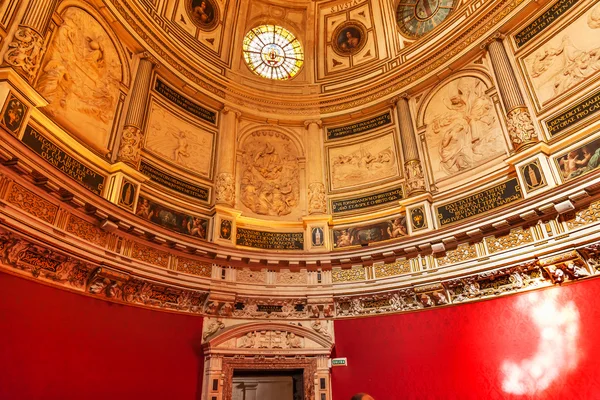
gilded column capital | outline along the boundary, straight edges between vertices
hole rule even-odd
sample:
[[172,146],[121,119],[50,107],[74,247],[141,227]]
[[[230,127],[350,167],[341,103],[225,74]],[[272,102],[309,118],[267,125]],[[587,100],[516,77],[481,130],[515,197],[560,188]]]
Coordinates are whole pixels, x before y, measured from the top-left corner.
[[320,130],[321,127],[322,129],[322,120],[316,119],[314,120],[308,120],[304,121],[304,123],[305,129],[309,129],[309,128],[311,124],[316,124]]
[[501,42],[505,39],[505,35],[497,31],[488,37],[481,43],[480,48],[483,50],[487,50],[488,46],[494,42]]
[[160,63],[156,57],[149,52],[147,51],[142,51],[144,52],[138,53],[139,55],[140,60],[144,60],[149,62],[152,63],[152,67],[155,69],[159,69],[160,67]]

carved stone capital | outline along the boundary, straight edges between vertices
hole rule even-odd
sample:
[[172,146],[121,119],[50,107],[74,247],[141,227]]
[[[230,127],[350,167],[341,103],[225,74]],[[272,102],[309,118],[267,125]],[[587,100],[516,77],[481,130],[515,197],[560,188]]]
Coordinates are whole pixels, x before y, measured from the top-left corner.
[[318,129],[322,128],[322,121],[320,120],[307,120],[303,122],[306,129],[310,129],[309,128],[311,124],[315,124],[320,128]]
[[225,204],[233,206],[235,198],[235,187],[234,183],[235,181],[233,175],[229,173],[220,173],[217,177],[215,185],[216,199],[216,203]]
[[226,115],[230,113],[234,114],[236,119],[240,120],[242,113],[238,110],[227,106],[222,109],[222,113]]
[[508,131],[511,140],[515,150],[521,149],[525,146],[531,145],[537,143],[539,139],[527,107],[516,107],[508,112],[506,119]]
[[308,191],[308,210],[309,214],[317,214],[326,213],[327,207],[326,197],[324,184],[320,182],[314,182],[309,184]]
[[32,80],[35,76],[40,66],[41,57],[44,51],[42,36],[34,30],[25,26],[19,26],[8,46],[8,50],[5,54],[4,59],[9,65],[16,68],[18,72],[23,73],[27,79]]
[[425,182],[423,170],[420,160],[410,160],[405,163],[406,184],[407,186],[408,195],[416,194],[417,193],[421,193],[425,191]]
[[119,147],[118,160],[127,164],[135,168],[137,168],[139,164],[141,156],[141,144],[143,136],[142,132],[139,128],[132,126],[126,126],[123,130]]

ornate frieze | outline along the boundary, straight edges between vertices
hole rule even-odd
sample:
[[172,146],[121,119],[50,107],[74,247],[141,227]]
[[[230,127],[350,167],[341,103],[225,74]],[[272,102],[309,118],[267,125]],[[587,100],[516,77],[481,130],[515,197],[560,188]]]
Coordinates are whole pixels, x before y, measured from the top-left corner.
[[457,263],[468,260],[476,258],[477,254],[475,246],[467,243],[461,244],[455,249],[446,252],[445,256],[438,258],[438,266],[444,266]]
[[365,274],[365,270],[363,266],[359,266],[346,269],[336,269],[338,268],[332,270],[332,279],[333,283],[349,282],[356,281],[365,280],[366,278]]
[[8,193],[7,200],[10,203],[28,213],[48,223],[53,223],[58,212],[58,207],[52,203],[35,194],[29,190],[18,184],[13,183]]
[[595,222],[600,221],[600,202],[598,201],[592,203],[585,208],[572,213],[565,214],[565,218],[567,226],[570,230],[578,228]]
[[259,330],[261,331],[248,332],[243,336],[236,339],[236,347],[244,349],[287,349],[304,348],[304,338],[295,334],[296,333],[277,330]]
[[147,246],[134,242],[133,244],[131,256],[132,257],[138,260],[162,267],[167,268],[169,261],[170,254],[166,251],[159,250],[153,247]]
[[182,257],[178,257],[176,270],[182,272],[198,276],[205,277],[210,277],[212,272],[212,264],[198,260]]
[[106,247],[108,240],[108,233],[104,231],[95,225],[83,219],[70,214],[67,220],[65,230],[81,239],[101,247]]
[[404,260],[398,260],[392,263],[381,264],[374,266],[375,273],[375,277],[378,278],[401,275],[402,274],[411,272],[410,260],[406,259]]
[[486,237],[485,240],[489,253],[494,253],[514,248],[526,244],[532,243],[534,239],[530,229],[517,228],[511,230],[507,235],[496,237]]
[[266,283],[266,271],[262,270],[257,271],[246,269],[236,269],[236,281],[246,283],[262,283],[262,284]]
[[308,312],[305,299],[277,299],[267,300],[248,298],[237,298],[231,316],[239,318],[256,318],[279,319],[307,318]]
[[306,271],[295,272],[287,271],[278,271],[276,275],[276,283],[284,285],[296,285],[307,284],[308,276]]

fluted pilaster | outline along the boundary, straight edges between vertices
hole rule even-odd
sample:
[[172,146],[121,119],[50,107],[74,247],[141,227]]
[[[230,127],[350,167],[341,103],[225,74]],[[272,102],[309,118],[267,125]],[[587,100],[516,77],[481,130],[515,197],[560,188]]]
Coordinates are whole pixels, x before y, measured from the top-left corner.
[[484,45],[487,49],[496,78],[500,94],[506,113],[506,119],[509,135],[515,150],[520,150],[534,144],[539,141],[538,135],[535,129],[528,109],[526,105],[520,88],[506,51],[502,42],[502,36],[496,35]]
[[130,93],[130,98],[129,107],[126,115],[119,146],[118,160],[127,164],[135,168],[139,166],[141,155],[141,146],[143,139],[142,127],[145,119],[146,105],[151,87],[152,77],[152,72],[155,65],[151,57],[144,55],[139,62],[136,77]]
[[408,195],[425,192],[425,182],[422,165],[419,156],[417,141],[412,119],[407,95],[404,94],[394,100],[396,107],[398,117],[403,156],[404,156],[404,169],[406,177]]
[[235,198],[235,160],[237,149],[237,140],[238,122],[241,115],[239,111],[226,107],[222,111],[222,123],[220,131],[219,150],[217,166],[217,174],[215,188],[216,195],[215,198],[217,204],[222,204],[234,206]]
[[307,148],[307,160],[306,167],[308,188],[308,212],[310,215],[315,214],[323,214],[327,212],[327,206],[323,172],[324,166],[322,136],[322,121],[318,120],[305,121],[305,126],[307,130],[306,140]]

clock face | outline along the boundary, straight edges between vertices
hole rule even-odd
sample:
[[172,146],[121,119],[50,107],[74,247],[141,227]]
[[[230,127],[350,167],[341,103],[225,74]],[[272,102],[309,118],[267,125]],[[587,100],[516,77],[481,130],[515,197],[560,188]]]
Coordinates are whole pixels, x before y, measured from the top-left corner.
[[418,38],[429,32],[446,19],[450,14],[453,9],[454,0],[400,0],[396,10],[396,20],[400,30],[406,36],[410,38]]

